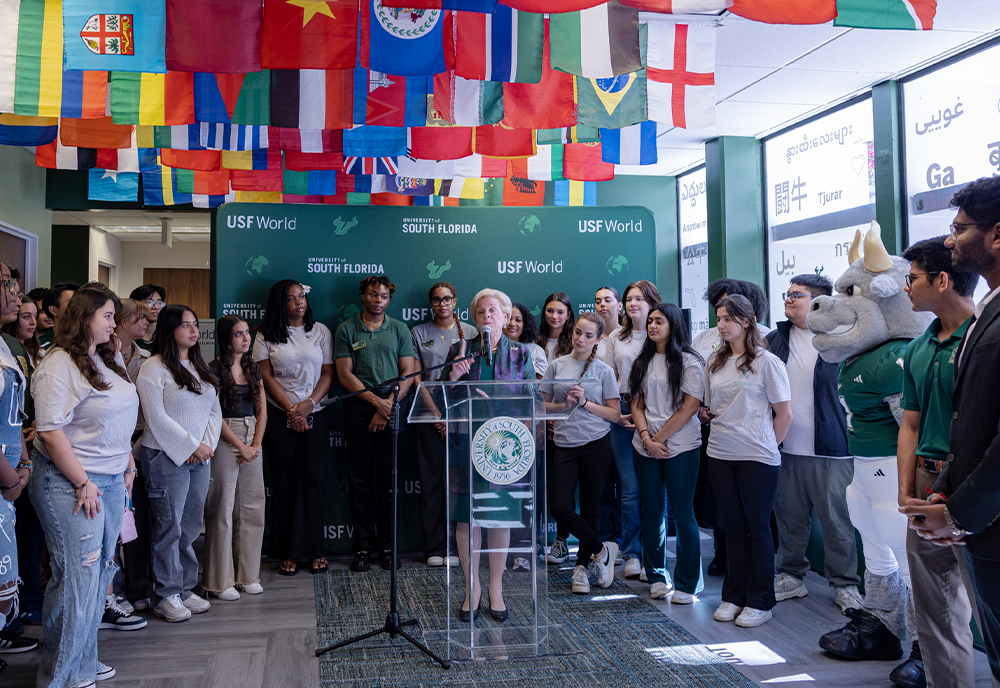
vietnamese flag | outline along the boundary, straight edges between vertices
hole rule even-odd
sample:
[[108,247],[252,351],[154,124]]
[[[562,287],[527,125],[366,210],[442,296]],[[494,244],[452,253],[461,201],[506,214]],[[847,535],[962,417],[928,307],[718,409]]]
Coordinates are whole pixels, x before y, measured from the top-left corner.
[[244,0],[166,0],[166,63],[169,70],[196,72],[231,73],[259,72],[261,68],[261,33],[263,10],[262,3]]
[[352,69],[356,66],[359,0],[264,0],[263,29],[261,44],[261,66],[266,69]]

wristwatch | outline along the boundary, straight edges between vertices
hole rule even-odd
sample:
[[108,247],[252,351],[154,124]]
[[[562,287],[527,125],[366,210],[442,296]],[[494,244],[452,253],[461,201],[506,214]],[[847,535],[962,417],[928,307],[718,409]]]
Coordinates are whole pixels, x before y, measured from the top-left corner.
[[946,524],[950,530],[953,538],[958,539],[964,538],[966,536],[972,534],[971,531],[962,528],[956,524],[946,506],[944,509],[943,514]]

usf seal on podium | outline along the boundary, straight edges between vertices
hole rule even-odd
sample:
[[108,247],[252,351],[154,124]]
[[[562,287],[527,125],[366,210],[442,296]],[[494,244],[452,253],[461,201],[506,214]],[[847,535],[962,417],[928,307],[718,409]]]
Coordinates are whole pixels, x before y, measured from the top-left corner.
[[523,478],[532,467],[535,456],[534,437],[525,424],[511,417],[498,416],[483,424],[474,435],[472,447],[473,464],[480,475],[491,483],[500,484],[511,484]]

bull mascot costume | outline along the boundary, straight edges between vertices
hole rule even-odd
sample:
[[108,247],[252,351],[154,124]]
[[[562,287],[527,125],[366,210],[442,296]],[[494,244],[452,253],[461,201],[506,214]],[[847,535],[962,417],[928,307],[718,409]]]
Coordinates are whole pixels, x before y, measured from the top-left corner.
[[925,332],[932,316],[914,312],[903,287],[910,262],[889,254],[881,241],[879,225],[874,221],[864,239],[864,256],[860,258],[861,231],[857,232],[849,253],[850,267],[835,283],[836,295],[815,297],[807,321],[817,352],[826,361],[839,364],[838,395],[846,413],[849,449],[854,458],[854,477],[845,494],[851,519],[863,542],[866,570],[864,608],[844,611],[851,621],[843,628],[823,635],[819,644],[827,653],[849,660],[898,660],[903,654],[901,642],[908,632],[914,648],[909,659],[892,672],[891,680],[905,686],[925,685],[912,605],[906,549],[907,519],[897,509],[898,485],[896,455],[898,429],[904,413],[900,405],[903,377],[903,355],[910,340]]

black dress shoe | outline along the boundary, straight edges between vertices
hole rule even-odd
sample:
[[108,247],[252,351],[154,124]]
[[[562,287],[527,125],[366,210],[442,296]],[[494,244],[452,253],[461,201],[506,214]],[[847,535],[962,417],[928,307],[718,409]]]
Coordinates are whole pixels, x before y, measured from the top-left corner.
[[819,642],[820,647],[827,652],[839,658],[851,660],[892,660],[899,659],[903,653],[899,639],[876,617],[865,610],[850,608],[843,613],[851,619],[845,627],[822,636]]
[[[469,622],[470,620],[470,611],[459,609],[459,617],[460,621],[465,622]],[[471,618],[478,619],[480,612],[478,608],[473,611]]]
[[[383,570],[390,571],[392,567],[392,549],[386,549],[381,551],[380,565]],[[397,558],[396,567],[398,570],[401,565]]]
[[350,567],[351,571],[358,572],[366,572],[370,570],[370,553],[365,550],[360,550],[355,553],[354,558]]
[[495,610],[489,606],[488,611],[491,617],[495,620],[499,622],[505,622],[508,618],[509,614],[507,609],[500,611]]
[[926,688],[926,680],[922,658],[918,642],[913,642],[911,652],[909,658],[893,670],[890,675],[890,679],[893,683],[902,688]]

